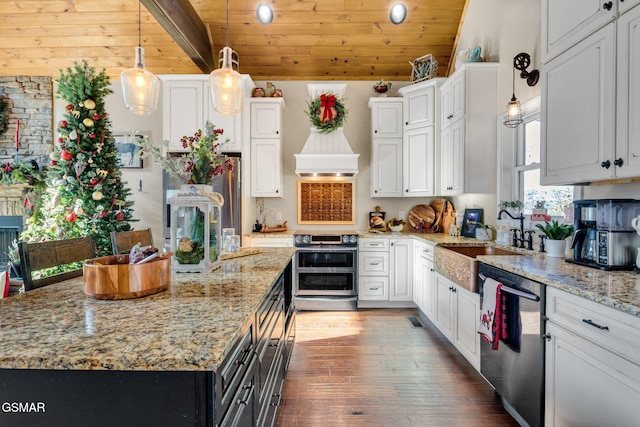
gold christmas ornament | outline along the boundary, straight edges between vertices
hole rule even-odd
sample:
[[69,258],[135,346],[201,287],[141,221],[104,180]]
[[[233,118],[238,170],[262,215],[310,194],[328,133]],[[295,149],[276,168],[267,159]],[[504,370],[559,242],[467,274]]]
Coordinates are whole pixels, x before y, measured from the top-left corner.
[[90,118],[86,118],[83,120],[83,124],[87,127],[93,127],[94,123],[94,121]]
[[84,101],[84,107],[90,110],[91,110],[95,109],[96,105],[94,101],[92,99],[88,99]]
[[98,201],[103,199],[103,193],[99,191],[96,191],[92,193],[92,199]]

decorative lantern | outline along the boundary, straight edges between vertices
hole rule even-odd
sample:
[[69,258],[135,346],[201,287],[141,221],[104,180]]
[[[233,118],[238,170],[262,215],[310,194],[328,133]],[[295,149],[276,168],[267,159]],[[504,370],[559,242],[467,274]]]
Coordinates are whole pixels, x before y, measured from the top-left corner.
[[[210,186],[203,186],[187,185],[182,187],[182,192],[168,199],[171,215],[171,249],[173,253],[171,265],[172,270],[179,272],[203,272],[217,268],[220,264],[221,242],[221,212],[220,205],[215,203],[207,194],[213,194]],[[199,191],[197,187],[206,187],[205,191]]]

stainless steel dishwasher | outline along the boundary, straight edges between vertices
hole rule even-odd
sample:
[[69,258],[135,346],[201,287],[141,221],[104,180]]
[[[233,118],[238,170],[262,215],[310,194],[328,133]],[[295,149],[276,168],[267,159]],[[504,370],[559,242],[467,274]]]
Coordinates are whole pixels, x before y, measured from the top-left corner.
[[484,278],[491,278],[503,284],[501,291],[504,316],[506,323],[506,337],[502,338],[496,350],[491,350],[491,343],[481,340],[481,373],[501,397],[504,407],[520,424],[535,427],[543,425],[544,415],[544,328],[545,286],[539,283],[507,271],[481,263],[479,267],[478,283],[482,299]]

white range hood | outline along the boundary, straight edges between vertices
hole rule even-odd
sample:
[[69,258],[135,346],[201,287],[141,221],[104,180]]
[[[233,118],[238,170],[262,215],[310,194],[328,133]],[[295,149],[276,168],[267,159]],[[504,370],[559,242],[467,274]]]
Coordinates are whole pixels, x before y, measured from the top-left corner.
[[[296,160],[296,174],[300,176],[342,176],[351,177],[358,174],[358,162],[359,154],[354,154],[344,134],[343,127],[329,133],[320,133],[317,129],[312,127],[308,138],[300,154],[295,154]],[[332,93],[339,98],[344,98],[346,90],[346,84],[309,84],[308,89],[311,100],[324,93]]]

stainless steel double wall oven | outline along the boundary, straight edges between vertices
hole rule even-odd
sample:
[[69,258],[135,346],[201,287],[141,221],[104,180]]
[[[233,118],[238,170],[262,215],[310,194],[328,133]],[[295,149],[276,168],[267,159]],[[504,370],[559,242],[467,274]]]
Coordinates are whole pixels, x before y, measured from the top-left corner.
[[295,256],[294,273],[294,294],[296,310],[357,310],[357,283],[358,235],[354,232],[336,233],[306,232],[294,235],[294,243],[298,250]]

